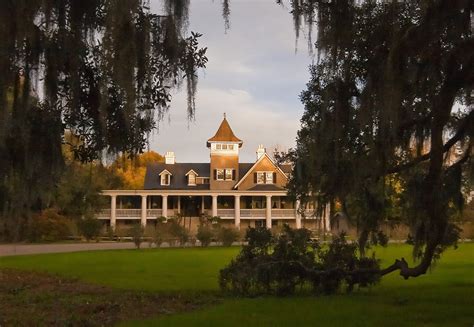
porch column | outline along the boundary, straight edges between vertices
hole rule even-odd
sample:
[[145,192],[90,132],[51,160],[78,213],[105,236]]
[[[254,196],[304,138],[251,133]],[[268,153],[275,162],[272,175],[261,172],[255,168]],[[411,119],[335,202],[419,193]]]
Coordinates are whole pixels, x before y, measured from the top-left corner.
[[145,227],[147,222],[147,197],[146,195],[142,195],[141,198],[141,223],[142,227]]
[[331,231],[330,224],[330,206],[326,204],[323,215],[324,223],[324,232],[326,233]]
[[300,200],[296,200],[295,211],[296,224],[296,228],[299,229],[301,228],[301,215],[299,211],[300,209]]
[[238,229],[240,229],[240,195],[236,195],[235,198],[234,210],[235,218],[235,227]]
[[272,225],[271,208],[271,195],[267,195],[266,198],[266,227],[269,229],[271,229]]
[[181,198],[178,194],[177,209],[177,213],[180,214],[181,212]]
[[111,198],[111,211],[110,222],[110,226],[115,232],[116,222],[116,195],[112,195]]
[[166,218],[168,217],[168,196],[166,195],[162,195],[162,216]]
[[214,216],[214,217],[218,215],[217,210],[217,195],[212,195],[212,216]]
[[201,198],[201,213],[204,214],[205,212],[205,207],[204,209],[205,205],[205,200],[203,195]]

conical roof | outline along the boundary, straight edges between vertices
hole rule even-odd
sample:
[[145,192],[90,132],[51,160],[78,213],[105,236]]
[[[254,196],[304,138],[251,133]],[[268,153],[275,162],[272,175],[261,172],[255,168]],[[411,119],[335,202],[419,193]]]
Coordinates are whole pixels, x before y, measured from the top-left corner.
[[209,147],[210,146],[210,142],[234,142],[239,144],[239,148],[242,145],[243,141],[236,137],[233,132],[225,116],[224,117],[224,118],[219,127],[219,128],[213,137],[211,137],[207,142],[207,146]]

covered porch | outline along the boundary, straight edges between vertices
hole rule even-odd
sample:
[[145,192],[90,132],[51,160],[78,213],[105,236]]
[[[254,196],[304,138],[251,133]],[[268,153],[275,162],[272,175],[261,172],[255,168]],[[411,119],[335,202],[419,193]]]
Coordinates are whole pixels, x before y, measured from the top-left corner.
[[[279,221],[291,222],[296,228],[302,228],[302,219],[299,208],[299,204],[289,200],[285,191],[268,191],[264,192],[246,191],[222,191],[216,192],[208,190],[179,191],[173,190],[107,190],[102,192],[103,195],[110,197],[110,208],[104,209],[97,214],[97,218],[108,222],[113,230],[118,221],[131,222],[139,220],[143,227],[161,217],[167,218],[179,215],[183,217],[198,217],[202,215],[217,216],[226,221],[233,221],[236,228],[240,229],[242,221],[245,221],[245,225],[250,226],[250,220],[255,225],[262,225],[270,228]],[[313,210],[309,207],[305,212],[306,217],[313,217]],[[324,220],[328,220],[329,214],[325,214]],[[325,221],[325,225],[329,227],[329,221]]]

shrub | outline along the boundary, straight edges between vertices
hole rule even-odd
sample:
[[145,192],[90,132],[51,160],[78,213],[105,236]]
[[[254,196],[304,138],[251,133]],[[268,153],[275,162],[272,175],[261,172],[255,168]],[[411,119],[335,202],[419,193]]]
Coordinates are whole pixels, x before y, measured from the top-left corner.
[[198,230],[196,236],[196,237],[200,242],[203,247],[208,247],[211,242],[212,238],[214,234],[212,228],[207,225],[201,224],[198,228]]
[[374,258],[358,257],[357,252],[357,244],[348,244],[343,235],[336,238],[326,246],[320,246],[318,242],[311,240],[311,231],[304,229],[295,229],[285,226],[281,235],[273,236],[269,230],[262,228],[249,228],[245,237],[249,244],[244,246],[238,256],[226,267],[220,271],[219,283],[222,290],[241,295],[252,296],[264,294],[287,295],[293,294],[297,288],[310,290],[314,294],[324,293],[329,294],[344,289],[351,291],[355,285],[366,287],[377,283],[380,277],[378,261]]
[[77,222],[77,226],[81,235],[85,237],[87,241],[97,238],[100,234],[102,226],[102,224],[98,219],[91,217],[86,217],[85,219],[81,219]]
[[180,225],[178,220],[174,219],[169,219],[167,224],[169,224],[168,226],[169,234],[173,237],[177,238],[180,245],[183,246],[185,245],[189,238],[189,233],[185,227]]
[[143,226],[139,223],[137,224],[135,224],[130,230],[132,237],[134,243],[137,249],[140,249],[141,243],[143,242],[144,230]]
[[56,209],[50,208],[44,210],[39,214],[34,215],[30,221],[28,228],[28,240],[31,242],[51,242],[60,240],[65,239],[69,236],[70,232],[68,225],[68,220],[63,216],[58,213]]
[[221,227],[218,232],[218,239],[221,243],[222,241],[223,246],[231,246],[237,239],[239,234],[237,230],[233,228],[231,228]]

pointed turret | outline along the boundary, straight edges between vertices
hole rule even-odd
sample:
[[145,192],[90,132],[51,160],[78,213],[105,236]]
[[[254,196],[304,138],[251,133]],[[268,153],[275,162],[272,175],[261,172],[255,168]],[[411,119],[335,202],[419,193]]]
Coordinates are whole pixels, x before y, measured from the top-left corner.
[[223,142],[236,143],[241,147],[243,143],[243,141],[236,137],[231,128],[226,118],[226,116],[224,113],[224,117],[217,131],[214,136],[210,138],[207,142],[207,147],[211,147],[211,143],[219,142]]

